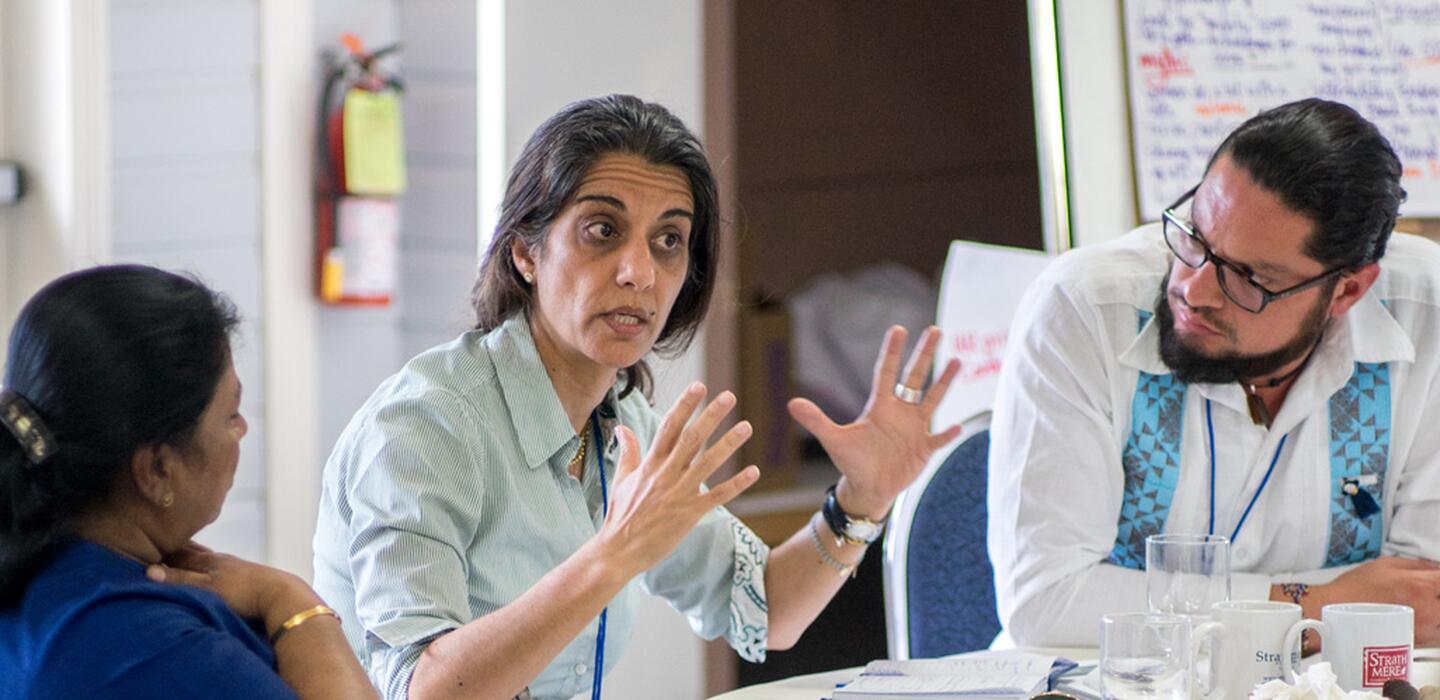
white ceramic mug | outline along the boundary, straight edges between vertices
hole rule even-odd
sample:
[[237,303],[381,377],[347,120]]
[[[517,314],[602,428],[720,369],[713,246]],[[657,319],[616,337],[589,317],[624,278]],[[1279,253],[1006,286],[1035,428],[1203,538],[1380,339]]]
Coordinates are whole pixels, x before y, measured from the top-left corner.
[[[1213,605],[1211,611],[1212,621],[1194,628],[1192,645],[1198,650],[1207,638],[1211,644],[1208,692],[1196,693],[1207,700],[1245,700],[1257,684],[1284,677],[1282,661],[1287,634],[1302,618],[1301,607],[1292,603],[1265,601],[1225,601]],[[1292,650],[1292,663],[1298,664],[1300,655],[1298,650]]]
[[[1302,632],[1307,629],[1319,630],[1322,640],[1322,656],[1324,661],[1329,662],[1341,688],[1352,691],[1381,689],[1387,680],[1409,680],[1413,647],[1414,613],[1412,608],[1404,605],[1364,603],[1331,604],[1322,608],[1321,621],[1305,620],[1295,625],[1286,636],[1285,649],[1294,650],[1299,647]],[[1287,679],[1295,681],[1294,664],[1288,656],[1282,660]]]

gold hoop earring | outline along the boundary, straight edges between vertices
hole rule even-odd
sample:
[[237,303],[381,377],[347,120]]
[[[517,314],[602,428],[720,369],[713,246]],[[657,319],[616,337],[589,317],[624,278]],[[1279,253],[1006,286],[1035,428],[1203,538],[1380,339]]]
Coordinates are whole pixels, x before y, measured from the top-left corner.
[[162,507],[168,508],[172,506],[174,502],[174,497],[173,492],[167,492],[162,496],[161,503]]

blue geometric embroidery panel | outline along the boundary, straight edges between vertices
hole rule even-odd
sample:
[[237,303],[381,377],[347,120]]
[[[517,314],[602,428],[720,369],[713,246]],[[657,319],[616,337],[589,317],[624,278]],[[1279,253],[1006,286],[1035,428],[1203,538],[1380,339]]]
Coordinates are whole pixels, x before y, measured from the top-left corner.
[[[1131,406],[1132,428],[1122,454],[1122,462],[1125,474],[1124,499],[1118,525],[1117,538],[1108,561],[1122,567],[1140,570],[1145,566],[1145,538],[1162,532],[1172,503],[1180,468],[1180,454],[1186,385],[1175,380],[1173,374],[1158,375],[1141,372]],[[1140,312],[1139,324],[1142,328],[1151,314]]]
[[[1379,556],[1383,537],[1383,498],[1391,435],[1391,401],[1388,365],[1384,363],[1357,363],[1350,381],[1330,399],[1331,440],[1330,445],[1331,478],[1330,529],[1325,567],[1334,567],[1368,560]],[[1350,496],[1342,491],[1342,479],[1368,477],[1375,481],[1361,486],[1381,507],[1381,512],[1362,518],[1356,513]]]

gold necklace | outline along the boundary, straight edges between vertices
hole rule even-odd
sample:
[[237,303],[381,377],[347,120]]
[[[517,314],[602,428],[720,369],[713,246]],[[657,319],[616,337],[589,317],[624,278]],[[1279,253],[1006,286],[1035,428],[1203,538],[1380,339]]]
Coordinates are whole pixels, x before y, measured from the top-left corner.
[[587,453],[589,438],[591,434],[591,423],[587,421],[579,436],[580,444],[576,453],[569,462],[568,470],[573,473],[577,467],[583,464]]

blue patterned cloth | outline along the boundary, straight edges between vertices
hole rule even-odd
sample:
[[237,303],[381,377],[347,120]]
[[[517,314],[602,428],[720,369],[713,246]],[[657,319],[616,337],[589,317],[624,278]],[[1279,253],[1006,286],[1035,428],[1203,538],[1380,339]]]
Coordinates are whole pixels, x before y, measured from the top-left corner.
[[[1356,510],[1353,497],[1343,490],[1347,480],[1367,493],[1383,511],[1384,478],[1388,462],[1391,419],[1391,399],[1387,363],[1357,363],[1349,382],[1330,399],[1331,469],[1330,532],[1325,565],[1328,569],[1379,557],[1383,538],[1383,515],[1377,513],[1362,517]],[[1141,371],[1132,403],[1131,431],[1122,454],[1126,485],[1115,545],[1107,562],[1139,571],[1145,567],[1145,538],[1163,532],[1179,478],[1186,386],[1169,374],[1152,374]],[[1152,314],[1140,311],[1138,324],[1142,329]]]
[[[1141,371],[1139,376],[1131,410],[1131,432],[1122,453],[1122,462],[1125,474],[1125,490],[1116,541],[1108,562],[1132,569],[1143,569],[1145,565],[1145,541],[1148,536],[1163,532],[1178,481],[1186,386],[1171,374],[1153,374]],[[1137,333],[1153,315],[1141,310],[1137,315]]]
[[1148,536],[1162,533],[1178,482],[1180,467],[1180,442],[1182,435],[1186,385],[1175,380],[1172,375],[1157,375],[1141,372],[1132,409],[1132,429],[1121,456],[1125,475],[1125,491],[1116,541],[1108,562],[1133,569],[1143,569],[1145,565],[1145,541]]
[[[1331,525],[1325,567],[1332,567],[1355,563],[1378,557],[1381,551],[1383,532],[1383,498],[1391,435],[1391,401],[1388,365],[1383,363],[1357,363],[1351,380],[1330,399],[1331,437]],[[1363,518],[1357,513],[1351,496],[1342,490],[1347,479],[1356,481],[1381,507],[1381,512]]]

